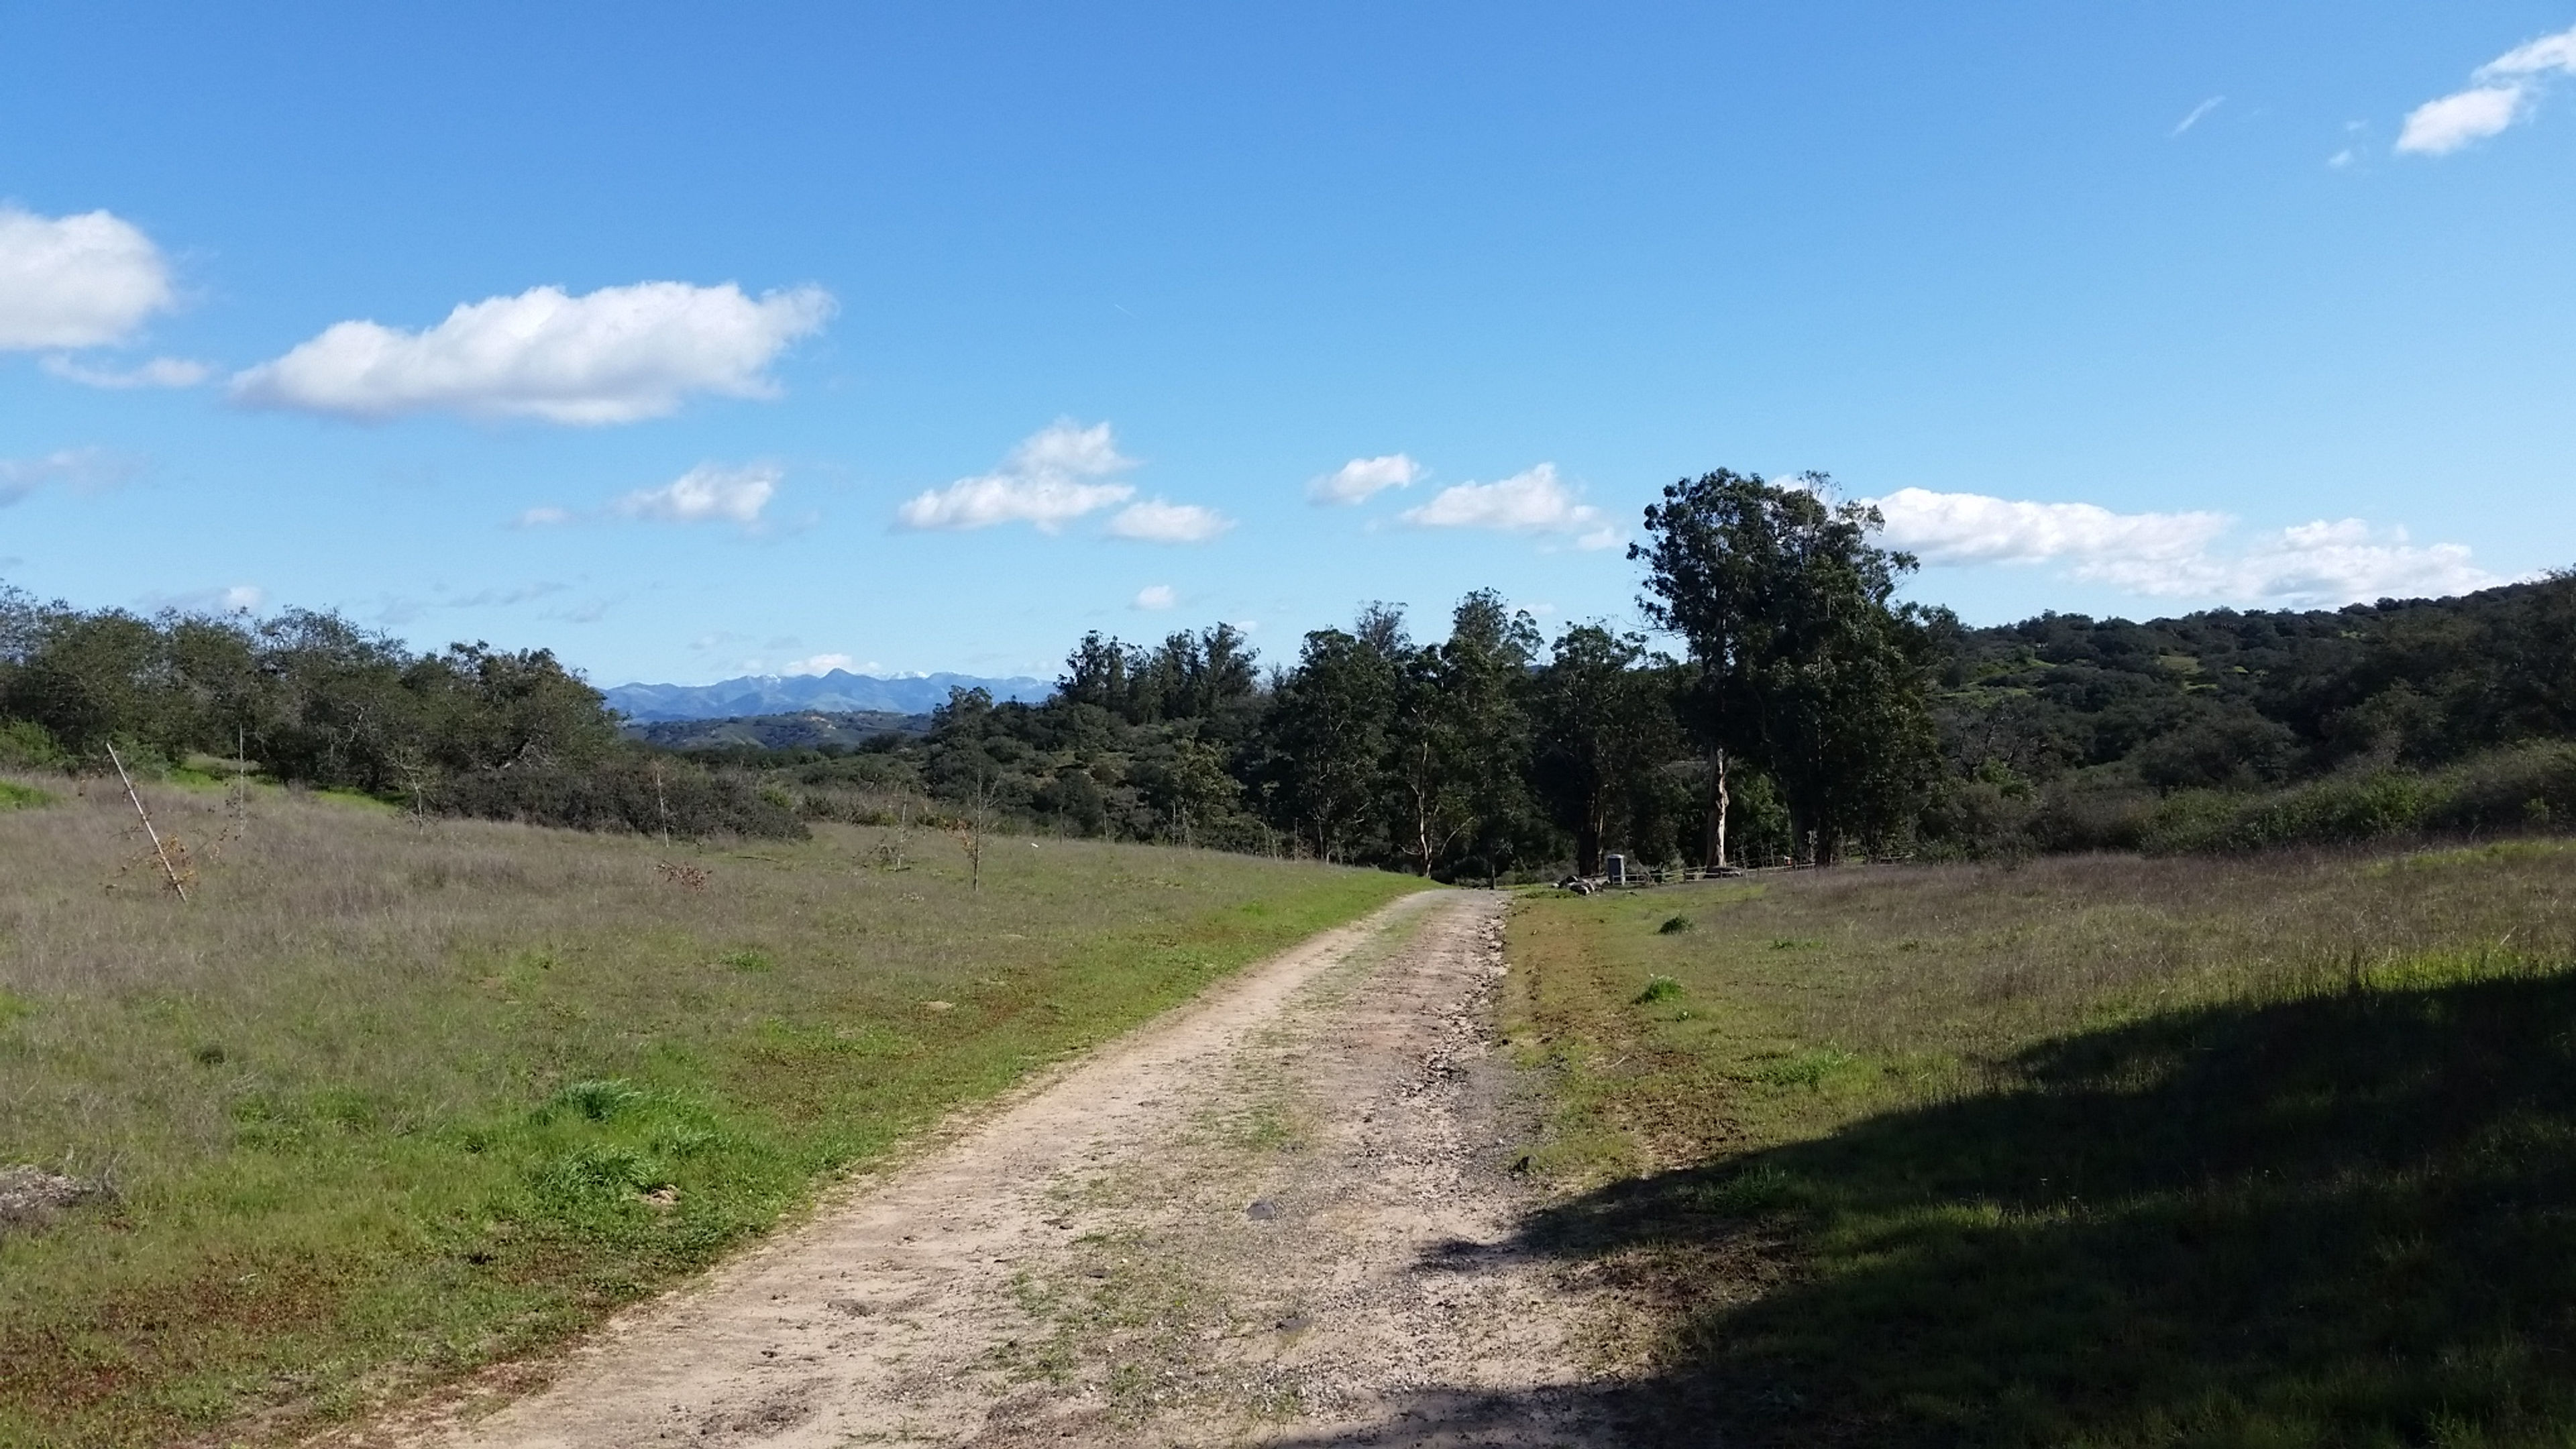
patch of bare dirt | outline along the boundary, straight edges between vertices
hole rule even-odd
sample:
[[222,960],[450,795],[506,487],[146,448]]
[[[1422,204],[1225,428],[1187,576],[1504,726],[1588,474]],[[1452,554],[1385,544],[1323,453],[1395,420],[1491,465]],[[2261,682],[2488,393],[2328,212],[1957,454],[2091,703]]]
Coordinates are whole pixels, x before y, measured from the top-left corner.
[[102,1184],[53,1173],[31,1166],[0,1166],[0,1237],[14,1230],[42,1228],[64,1209],[109,1195]]
[[1544,1263],[1500,1251],[1528,1200],[1508,1171],[1487,1001],[1502,972],[1502,897],[1470,891],[1419,895],[1248,970],[1204,998],[1043,1083],[691,1289],[624,1316],[560,1363],[545,1386],[490,1413],[472,1394],[332,1440],[416,1449],[618,1449],[646,1445],[1542,1445],[1603,1439],[1582,1386],[1615,1368],[1588,1358],[1579,1329],[1598,1294]]

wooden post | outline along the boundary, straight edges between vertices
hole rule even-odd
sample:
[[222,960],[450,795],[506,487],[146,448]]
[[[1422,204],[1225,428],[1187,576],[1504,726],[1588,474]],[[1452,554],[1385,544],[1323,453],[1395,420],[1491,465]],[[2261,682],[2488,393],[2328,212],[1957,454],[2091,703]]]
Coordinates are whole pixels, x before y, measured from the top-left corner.
[[175,868],[120,758],[110,742],[107,748],[130,800],[142,821],[167,879],[183,903],[189,900],[188,893]]

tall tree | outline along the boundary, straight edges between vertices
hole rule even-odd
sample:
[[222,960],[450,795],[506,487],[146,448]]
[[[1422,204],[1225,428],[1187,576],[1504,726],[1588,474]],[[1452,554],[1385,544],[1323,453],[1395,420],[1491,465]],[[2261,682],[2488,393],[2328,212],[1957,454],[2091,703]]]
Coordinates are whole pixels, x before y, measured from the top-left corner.
[[1661,502],[1644,511],[1650,543],[1630,546],[1628,556],[1649,566],[1643,610],[1657,627],[1683,636],[1699,669],[1692,724],[1709,761],[1709,794],[1706,801],[1704,857],[1712,867],[1727,864],[1726,824],[1730,751],[1761,748],[1764,718],[1759,695],[1767,662],[1777,652],[1776,594],[1784,582],[1779,516],[1783,492],[1758,477],[1723,469],[1666,486]]
[[1648,564],[1646,611],[1657,625],[1683,635],[1700,666],[1697,730],[1711,752],[1709,859],[1723,864],[1728,752],[1748,753],[1780,783],[1791,813],[1793,837],[1816,862],[1833,860],[1846,833],[1892,830],[1931,765],[1937,743],[1924,697],[1932,650],[1914,611],[1893,604],[1895,586],[1917,561],[1872,542],[1885,521],[1873,507],[1832,501],[1830,478],[1808,473],[1787,487],[1722,470],[1668,486],[1645,520],[1652,541],[1630,551]]
[[1596,624],[1571,627],[1554,643],[1551,659],[1532,681],[1532,777],[1554,820],[1573,837],[1577,873],[1588,876],[1598,874],[1602,853],[1635,785],[1681,746],[1659,672],[1642,667],[1646,657],[1642,637],[1616,634]]
[[[1308,633],[1298,665],[1282,679],[1270,721],[1272,810],[1293,830],[1312,839],[1321,858],[1346,861],[1373,834],[1375,805],[1387,750],[1387,728],[1398,686],[1397,661],[1386,649],[1349,632],[1333,629]],[[1382,644],[1389,636],[1382,628],[1376,632]]]
[[1529,789],[1527,771],[1530,748],[1529,690],[1540,634],[1528,613],[1510,609],[1498,592],[1482,589],[1465,596],[1453,612],[1451,636],[1440,648],[1439,671],[1449,769],[1466,822],[1455,838],[1458,871],[1475,864],[1489,880],[1513,867],[1533,842],[1546,835]]

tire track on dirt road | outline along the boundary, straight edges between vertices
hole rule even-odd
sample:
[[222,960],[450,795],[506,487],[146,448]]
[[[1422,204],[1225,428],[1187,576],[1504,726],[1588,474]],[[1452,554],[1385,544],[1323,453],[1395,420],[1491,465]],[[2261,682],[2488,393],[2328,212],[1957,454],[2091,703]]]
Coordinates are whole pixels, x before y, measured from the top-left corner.
[[1324,1443],[1529,1445],[1592,1442],[1572,1328],[1589,1294],[1538,1264],[1494,1251],[1528,1202],[1501,1165],[1500,1068],[1490,1061],[1489,998],[1502,973],[1502,895],[1443,890],[1419,894],[1241,972],[1203,997],[983,1112],[968,1115],[898,1167],[846,1189],[807,1222],[664,1299],[622,1315],[555,1365],[546,1386],[501,1407],[459,1396],[327,1441],[415,1449],[634,1449],[638,1446],[1067,1445]]

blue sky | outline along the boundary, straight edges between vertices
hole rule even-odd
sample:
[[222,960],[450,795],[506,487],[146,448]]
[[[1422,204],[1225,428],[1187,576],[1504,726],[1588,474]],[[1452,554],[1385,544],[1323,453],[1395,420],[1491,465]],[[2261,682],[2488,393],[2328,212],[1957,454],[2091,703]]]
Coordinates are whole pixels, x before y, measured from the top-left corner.
[[0,580],[93,606],[332,606],[419,643],[548,644],[604,684],[822,667],[1048,673],[1085,628],[1144,637],[1221,618],[1244,623],[1271,658],[1370,598],[1407,602],[1428,623],[1468,588],[1495,586],[1547,623],[1632,618],[1636,575],[1619,548],[1662,483],[1711,468],[1829,472],[1929,561],[1912,592],[1988,622],[2053,608],[2133,615],[2455,591],[2575,562],[2576,4],[2455,4],[1593,5],[446,7],[0,7]]

